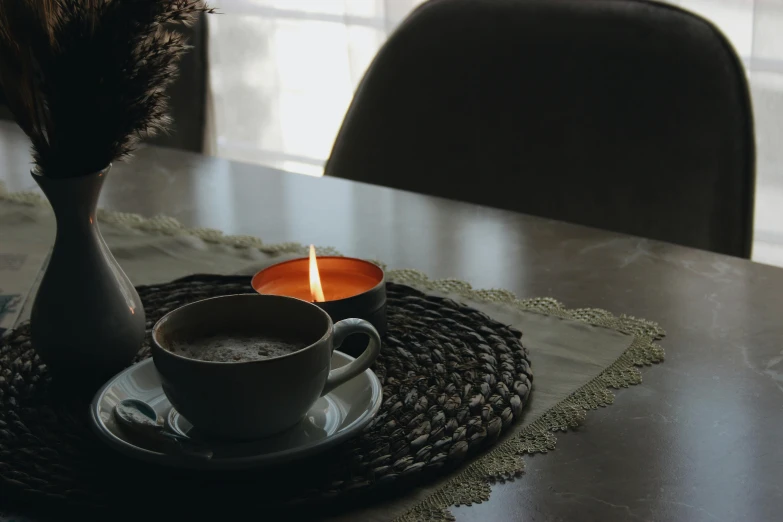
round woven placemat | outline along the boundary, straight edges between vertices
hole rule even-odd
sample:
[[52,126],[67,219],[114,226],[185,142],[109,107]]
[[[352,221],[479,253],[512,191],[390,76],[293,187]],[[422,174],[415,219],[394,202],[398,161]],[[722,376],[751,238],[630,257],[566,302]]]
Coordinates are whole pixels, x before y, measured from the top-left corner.
[[[171,470],[138,463],[108,449],[89,429],[86,401],[60,392],[30,345],[28,324],[15,329],[0,346],[0,500],[50,500],[49,505],[78,507],[81,515],[111,512],[112,516],[128,515],[147,503],[200,509],[210,506],[309,505],[342,499],[357,499],[357,494],[418,483],[454,468],[471,455],[489,447],[519,417],[530,393],[532,377],[529,359],[519,331],[499,323],[475,309],[398,284],[388,283],[388,327],[381,353],[373,368],[383,385],[383,403],[379,413],[359,437],[314,458],[277,468],[217,475]],[[250,292],[248,277],[192,276],[185,279],[138,289],[146,310],[148,331],[163,314],[189,302],[213,296]],[[143,491],[145,503],[129,502],[134,491]],[[137,359],[149,357],[149,336]]]

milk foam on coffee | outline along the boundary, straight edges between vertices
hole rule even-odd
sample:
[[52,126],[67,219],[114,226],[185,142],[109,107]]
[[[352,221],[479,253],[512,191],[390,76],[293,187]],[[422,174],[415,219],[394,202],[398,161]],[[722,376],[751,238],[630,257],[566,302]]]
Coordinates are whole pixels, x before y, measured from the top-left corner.
[[170,348],[171,352],[178,355],[202,361],[221,362],[245,362],[263,360],[290,354],[305,347],[305,343],[255,335],[229,334],[219,334],[183,341],[175,341]]

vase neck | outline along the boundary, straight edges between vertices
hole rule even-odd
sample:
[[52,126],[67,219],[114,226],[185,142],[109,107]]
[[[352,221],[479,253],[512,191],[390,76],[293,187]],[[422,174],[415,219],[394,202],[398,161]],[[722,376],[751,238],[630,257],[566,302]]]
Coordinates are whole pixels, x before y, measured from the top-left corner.
[[57,220],[69,219],[85,220],[85,224],[95,225],[97,204],[104,181],[109,171],[109,167],[94,174],[69,178],[50,178],[33,174],[33,177],[40,187],[53,208]]

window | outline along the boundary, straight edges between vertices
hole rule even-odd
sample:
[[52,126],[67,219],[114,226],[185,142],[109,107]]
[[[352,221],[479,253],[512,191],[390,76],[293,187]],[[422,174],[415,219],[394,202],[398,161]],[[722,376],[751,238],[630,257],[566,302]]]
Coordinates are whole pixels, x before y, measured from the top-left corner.
[[[214,123],[212,131],[214,154],[236,160],[263,164],[293,172],[320,175],[354,90],[369,63],[388,35],[407,14],[424,0],[225,0],[212,2],[225,14],[210,17],[210,52]],[[783,265],[783,150],[783,40],[783,0],[668,0],[674,4],[693,11],[712,21],[727,35],[745,64],[751,83],[755,114],[757,146],[757,182],[755,259]]]

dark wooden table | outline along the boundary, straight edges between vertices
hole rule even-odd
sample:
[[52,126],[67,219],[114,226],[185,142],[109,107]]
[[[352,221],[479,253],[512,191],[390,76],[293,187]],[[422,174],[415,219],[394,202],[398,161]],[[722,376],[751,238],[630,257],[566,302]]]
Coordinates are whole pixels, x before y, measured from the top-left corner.
[[[783,309],[783,270],[697,250],[512,213],[335,179],[318,179],[164,149],[146,148],[130,164],[117,166],[110,175],[101,203],[107,208],[150,215],[166,213],[191,226],[206,226],[237,234],[252,234],[269,242],[294,241],[334,246],[346,254],[382,259],[394,268],[415,267],[434,277],[458,277],[480,287],[503,287],[523,296],[552,296],[572,307],[597,307],[658,321],[668,330],[666,363],[644,370],[644,384],[618,392],[615,405],[592,413],[579,432],[560,435],[556,452],[527,457],[527,473],[517,481],[494,487],[490,503],[453,510],[459,521],[516,520],[626,520],[697,521],[732,520],[769,521],[783,519]],[[32,187],[26,142],[11,125],[0,125],[0,176],[13,191]]]

